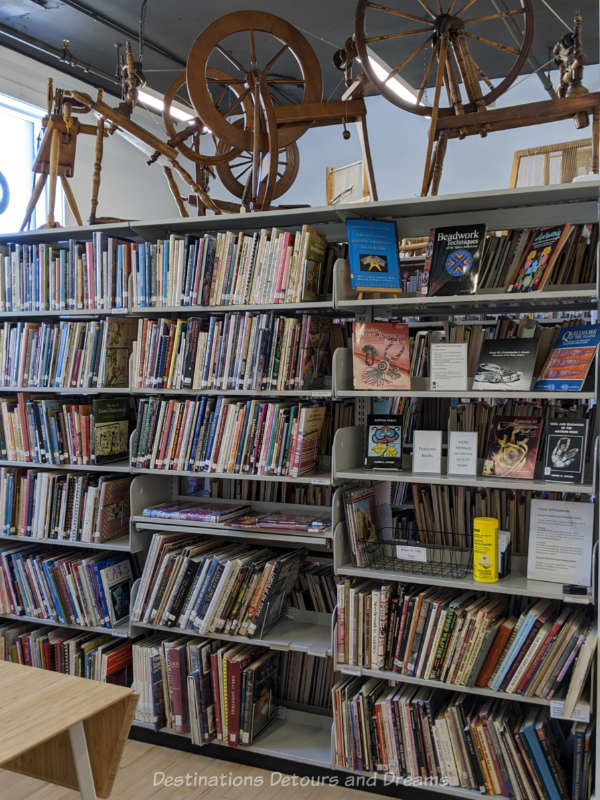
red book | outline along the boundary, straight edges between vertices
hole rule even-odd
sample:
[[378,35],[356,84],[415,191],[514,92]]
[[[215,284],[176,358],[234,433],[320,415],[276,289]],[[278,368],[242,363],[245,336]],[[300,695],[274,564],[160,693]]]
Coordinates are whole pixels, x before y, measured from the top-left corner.
[[411,388],[410,363],[409,330],[407,324],[394,322],[372,323],[354,322],[352,335],[354,388],[368,390],[404,390]]
[[228,733],[228,739],[227,744],[232,747],[237,747],[239,743],[239,739],[241,712],[241,697],[242,675],[243,671],[250,662],[258,655],[256,649],[252,651],[238,654],[229,660],[227,671]]
[[220,654],[221,651],[210,653],[211,679],[213,691],[215,722],[216,735],[217,741],[223,742],[223,734],[220,696],[219,679],[219,669],[218,669]]
[[511,618],[504,621],[499,627],[491,647],[481,669],[475,684],[478,687],[487,688],[488,683],[509,638],[514,628],[515,620]]

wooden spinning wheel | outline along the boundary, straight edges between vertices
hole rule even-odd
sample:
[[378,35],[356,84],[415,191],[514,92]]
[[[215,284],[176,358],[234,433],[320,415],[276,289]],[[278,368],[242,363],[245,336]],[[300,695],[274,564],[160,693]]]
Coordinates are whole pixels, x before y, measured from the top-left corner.
[[[494,2],[479,0],[421,0],[408,1],[395,0],[394,7],[365,0],[359,0],[355,17],[355,38],[357,51],[363,70],[382,95],[405,110],[429,117],[475,111],[492,103],[509,88],[525,64],[533,41],[533,13],[531,0],[503,0],[501,5]],[[401,79],[407,67],[420,59],[423,63],[416,101],[411,103],[392,90],[389,81],[396,76]],[[505,61],[499,65],[506,77],[494,86],[470,51],[475,47],[480,51],[492,50],[497,58]],[[494,27],[509,19],[513,35],[511,45],[494,40]],[[433,103],[422,103],[429,80],[436,76]],[[488,23],[492,31],[485,37],[474,32],[475,25],[479,29]],[[374,67],[369,48],[380,64],[385,63],[385,67],[378,69]],[[443,105],[442,84],[446,90],[447,105]],[[488,91],[482,94],[480,80]]]

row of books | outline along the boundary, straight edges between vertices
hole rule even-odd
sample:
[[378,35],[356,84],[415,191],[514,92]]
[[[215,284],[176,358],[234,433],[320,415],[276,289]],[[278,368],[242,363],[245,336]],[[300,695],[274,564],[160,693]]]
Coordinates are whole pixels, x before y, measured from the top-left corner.
[[236,500],[245,500],[251,502],[288,503],[296,505],[302,505],[330,507],[333,495],[331,487],[314,484],[296,484],[292,482],[285,483],[231,479],[180,478],[181,483],[185,485],[192,481],[197,484],[200,480],[206,486],[205,495],[217,498]]
[[344,327],[323,318],[308,314],[290,317],[267,314],[246,313],[206,318],[138,320],[137,338],[133,350],[133,387],[140,388],[245,390],[274,391],[324,388],[326,375],[331,375],[331,359],[333,348],[344,345]]
[[293,303],[316,300],[320,289],[326,253],[326,239],[306,225],[296,233],[282,232],[276,228],[249,233],[222,232],[216,235],[192,236],[171,235],[168,240],[130,245],[132,268],[134,304],[141,307],[180,306],[205,306],[271,303]]
[[285,609],[288,595],[296,580],[306,554],[301,550],[279,552],[267,547],[254,547],[241,543],[222,542],[218,539],[178,534],[155,533],[152,537],[132,614],[133,621],[194,631],[201,634],[222,633],[258,638],[277,621]]
[[[453,389],[460,397],[460,391],[471,390],[516,392],[521,391],[580,391],[584,388],[600,339],[600,325],[564,325],[540,330],[531,327],[526,336],[507,335],[499,336],[493,335],[519,332],[519,324],[511,322],[505,332],[499,324],[493,327],[476,326],[481,333],[467,343],[434,341],[439,335],[427,331],[414,337],[412,359],[408,324],[397,322],[354,322],[352,335],[353,359],[353,385],[355,389],[404,391],[412,387],[411,377],[424,375],[427,363],[431,390]],[[431,351],[437,347],[435,367]]]
[[327,710],[331,709],[331,691],[334,679],[333,662],[331,658],[312,655],[306,653],[290,651],[281,652],[279,695],[281,703],[285,705],[296,705],[306,708],[307,706]]
[[89,403],[60,403],[53,397],[31,397],[26,394],[19,393],[12,397],[0,397],[0,451],[3,459],[36,463],[85,465],[90,464],[102,464],[127,458],[129,450],[130,403],[129,398],[104,398],[94,399]]
[[180,501],[175,503],[162,503],[144,508],[143,515],[155,519],[168,519],[174,521],[192,522],[205,525],[220,524],[233,529],[252,530],[281,533],[292,532],[323,534],[331,531],[331,516],[316,512],[296,512],[288,513],[276,510],[267,512],[253,509],[249,504],[211,503],[205,501],[187,502]]
[[331,562],[323,562],[309,557],[302,566],[297,580],[290,593],[288,600],[288,606],[304,610],[330,614],[336,609],[336,589],[333,566]]
[[135,332],[135,322],[131,320],[104,319],[100,321],[27,322],[10,323],[5,321],[0,328],[0,379],[4,387],[62,388],[71,389],[129,387],[129,357]]
[[24,615],[54,621],[60,624],[113,628],[125,622],[129,614],[129,600],[133,574],[129,556],[123,554],[108,556],[104,553],[95,554],[74,550],[63,551],[57,554],[56,550],[29,545],[11,545],[0,546],[0,614]]
[[350,580],[338,583],[337,598],[337,663],[359,666],[457,685],[473,686],[550,700],[567,688],[567,704],[570,708],[579,697],[596,645],[592,621],[587,611],[547,600],[520,602],[521,598],[490,597],[480,592],[463,592],[453,589]]
[[[517,709],[505,701],[490,701],[482,703],[480,698],[437,692],[417,687],[391,687],[385,680],[349,678],[334,684],[333,703],[336,765],[355,771],[376,772],[390,777],[418,779],[443,793],[445,785],[499,796],[513,796],[518,800],[567,800],[589,796],[581,790],[590,786],[592,724],[573,723],[568,732],[544,710],[532,708]],[[585,748],[587,739],[588,756],[574,770],[568,771],[569,748]]]
[[128,307],[131,276],[131,261],[128,244],[99,232],[94,232],[90,242],[77,242],[73,240],[63,243],[16,244],[0,245],[0,312],[91,310],[105,310]]
[[145,398],[140,401],[137,426],[132,453],[132,466],[161,470],[182,470],[192,472],[245,473],[260,475],[287,475],[297,477],[315,470],[320,450],[321,434],[327,411],[325,404],[248,401],[241,401],[220,397],[181,401]]
[[[459,486],[414,484],[399,484],[407,490],[395,500],[408,503],[410,507],[398,509],[396,513],[402,514],[406,522],[401,538],[432,545],[452,545],[457,549],[471,551],[473,520],[478,517],[492,517],[499,520],[500,530],[510,532],[513,553],[527,553],[531,501],[542,496],[546,500],[581,500],[581,496],[554,492],[533,492],[522,490],[483,489]],[[394,540],[389,515],[384,515],[387,499],[381,499],[377,493],[385,491],[385,482],[379,486],[354,488],[344,493],[345,516],[353,558],[357,566],[368,566],[368,544],[375,542],[387,542],[393,546]]]
[[91,542],[103,542],[128,533],[130,510],[130,478],[119,475],[88,475],[2,468],[0,472],[0,530],[3,535],[39,539]]
[[132,676],[132,642],[114,638],[107,634],[83,633],[62,628],[36,627],[33,623],[1,622],[0,627],[0,660],[13,662],[104,682],[127,686],[131,686]]

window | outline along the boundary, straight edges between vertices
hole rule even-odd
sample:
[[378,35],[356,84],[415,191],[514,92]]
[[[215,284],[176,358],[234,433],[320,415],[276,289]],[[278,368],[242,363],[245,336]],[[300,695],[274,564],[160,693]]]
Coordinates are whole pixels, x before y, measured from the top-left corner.
[[[32,189],[34,180],[32,169],[41,130],[41,120],[46,112],[29,104],[0,93],[0,185],[0,232],[5,233],[19,230]],[[32,219],[31,228],[35,228],[45,223],[46,191],[37,203],[35,215]],[[58,186],[55,217],[59,223],[64,224],[64,201],[62,189]]]

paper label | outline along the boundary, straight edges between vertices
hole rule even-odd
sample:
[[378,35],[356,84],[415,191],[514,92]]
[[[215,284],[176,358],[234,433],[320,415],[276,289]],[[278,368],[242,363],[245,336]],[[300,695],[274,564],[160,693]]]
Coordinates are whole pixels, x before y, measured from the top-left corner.
[[427,548],[418,546],[398,545],[396,549],[397,554],[397,558],[415,562],[421,562],[425,563],[427,560]]
[[[575,706],[572,716],[567,719],[578,722],[586,723],[590,723],[590,709],[588,705],[579,704]],[[550,707],[550,714],[551,718],[560,719],[566,719],[562,714],[564,704],[564,700],[551,700]]]

